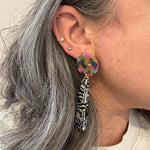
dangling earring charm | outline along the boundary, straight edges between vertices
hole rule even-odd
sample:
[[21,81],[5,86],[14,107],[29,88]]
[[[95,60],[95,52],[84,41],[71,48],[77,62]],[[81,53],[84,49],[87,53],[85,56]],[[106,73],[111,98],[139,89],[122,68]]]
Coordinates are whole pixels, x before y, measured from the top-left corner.
[[82,54],[77,60],[77,66],[78,70],[81,74],[85,75],[81,83],[80,90],[78,96],[76,107],[75,121],[75,125],[77,129],[81,131],[85,131],[87,127],[88,117],[88,112],[89,94],[89,77],[93,75],[94,74],[96,74],[99,68],[99,66],[98,62],[95,57],[94,57],[89,54]]

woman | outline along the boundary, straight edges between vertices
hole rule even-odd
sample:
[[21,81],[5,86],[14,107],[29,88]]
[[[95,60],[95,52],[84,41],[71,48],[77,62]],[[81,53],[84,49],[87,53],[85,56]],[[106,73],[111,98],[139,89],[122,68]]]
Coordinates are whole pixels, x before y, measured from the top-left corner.
[[[150,5],[149,1],[141,0],[137,1],[123,0],[40,0],[36,0],[34,5],[19,29],[17,29],[16,37],[5,60],[2,65],[3,70],[7,84],[4,89],[3,95],[6,99],[5,108],[5,113],[13,108],[13,113],[14,127],[1,135],[3,149],[14,150],[59,150],[63,149],[68,150],[86,150],[90,149],[121,150],[133,149],[138,150],[148,150],[150,145],[150,130],[149,126],[150,114],[150,77],[150,73],[149,69],[150,63],[150,44],[149,40],[150,30]],[[85,108],[88,109],[88,119],[86,120],[87,115],[85,114],[84,122],[77,122],[79,107],[78,95],[82,79],[88,85],[88,77],[89,77],[89,90],[90,96]],[[97,73],[92,76],[83,76],[78,72],[81,68],[76,69],[76,60],[81,61],[78,57],[85,55],[92,56],[97,62]],[[81,123],[85,128],[80,128],[77,123]],[[88,86],[85,88],[88,99]],[[77,129],[83,129],[82,131]]]

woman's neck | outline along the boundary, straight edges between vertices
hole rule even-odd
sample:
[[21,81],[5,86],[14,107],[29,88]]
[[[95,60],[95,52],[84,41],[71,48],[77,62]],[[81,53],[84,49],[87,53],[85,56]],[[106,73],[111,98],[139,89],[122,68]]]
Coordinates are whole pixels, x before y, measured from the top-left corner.
[[124,111],[126,110],[121,111],[122,110],[118,111],[119,114],[114,115],[114,114],[112,115],[107,113],[107,114],[101,112],[99,120],[100,120],[100,134],[101,138],[100,139],[99,146],[110,146],[115,145],[121,142],[122,140],[123,135],[126,133],[128,127],[129,115],[129,110]]
[[[101,83],[97,82],[95,82],[96,84],[94,87],[90,88],[90,93],[92,96],[95,104],[97,108],[99,120],[100,128],[100,136],[101,136],[99,144],[101,146],[110,146],[115,145],[121,142],[122,140],[123,135],[126,133],[128,126],[129,117],[130,113],[130,103],[128,98],[123,96],[122,98],[118,96],[115,95],[111,90],[106,87]],[[115,98],[118,97],[120,98]]]

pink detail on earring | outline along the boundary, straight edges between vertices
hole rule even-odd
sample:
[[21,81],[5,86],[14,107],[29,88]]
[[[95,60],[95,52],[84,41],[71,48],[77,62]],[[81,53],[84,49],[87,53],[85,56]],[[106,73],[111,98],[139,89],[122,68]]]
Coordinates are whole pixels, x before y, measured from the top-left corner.
[[94,70],[94,67],[93,66],[89,66],[89,69]]
[[93,74],[87,74],[88,78],[89,77],[93,76]]
[[97,66],[96,69],[99,69],[99,66]]
[[90,58],[92,56],[89,54],[85,54],[85,56],[86,58]]
[[80,73],[84,70],[82,68],[78,68],[78,70]]

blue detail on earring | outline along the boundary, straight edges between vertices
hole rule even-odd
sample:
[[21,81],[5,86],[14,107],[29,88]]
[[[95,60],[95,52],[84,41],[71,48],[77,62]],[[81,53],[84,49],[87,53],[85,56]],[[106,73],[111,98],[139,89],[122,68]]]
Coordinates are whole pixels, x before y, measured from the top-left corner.
[[90,71],[94,74],[96,74],[98,70],[97,69],[95,70]]
[[79,62],[81,62],[81,59],[79,58],[76,60]]
[[86,65],[84,60],[82,58],[81,60],[81,64],[83,68],[87,68],[87,65]]
[[84,71],[81,72],[84,73],[86,76],[86,72]]
[[96,67],[97,65],[98,64],[91,59],[90,62],[93,67]]

